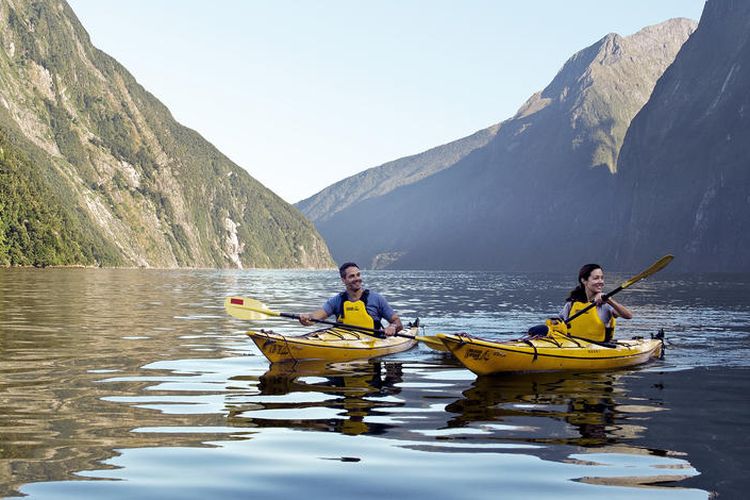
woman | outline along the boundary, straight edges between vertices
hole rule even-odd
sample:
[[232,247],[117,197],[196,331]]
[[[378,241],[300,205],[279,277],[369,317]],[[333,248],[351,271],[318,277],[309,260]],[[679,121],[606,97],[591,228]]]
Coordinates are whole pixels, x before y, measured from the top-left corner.
[[607,342],[612,339],[615,327],[615,318],[620,317],[630,320],[633,316],[632,312],[626,307],[609,298],[604,299],[604,275],[601,266],[594,264],[586,264],[580,270],[578,276],[578,286],[571,291],[561,312],[561,318],[566,320],[593,302],[597,305],[575,319],[568,325],[568,335],[598,342]]

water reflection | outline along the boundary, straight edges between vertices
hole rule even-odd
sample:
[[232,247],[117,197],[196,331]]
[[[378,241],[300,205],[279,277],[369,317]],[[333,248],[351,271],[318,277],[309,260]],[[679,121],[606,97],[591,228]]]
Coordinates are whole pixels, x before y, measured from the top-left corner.
[[[696,409],[685,406],[678,413],[659,391],[632,389],[626,382],[632,372],[480,379],[451,361],[422,347],[379,361],[326,366],[270,367],[244,334],[247,324],[225,316],[220,303],[225,295],[254,295],[266,298],[281,310],[306,310],[316,307],[339,282],[332,272],[101,270],[0,270],[0,497],[36,492],[37,496],[83,498],[110,498],[116,492],[142,499],[156,480],[162,492],[191,493],[182,478],[213,462],[218,479],[201,485],[223,484],[236,498],[249,487],[273,483],[279,470],[291,479],[285,493],[299,496],[310,478],[297,464],[301,453],[310,469],[325,475],[312,492],[324,492],[327,484],[343,484],[360,494],[374,467],[395,481],[388,485],[393,497],[422,492],[445,493],[433,478],[450,476],[452,481],[482,485],[486,496],[514,480],[518,494],[565,489],[571,495],[601,493],[594,484],[640,474],[653,482],[661,473],[696,474],[679,454],[687,444],[678,437],[661,446],[649,433],[666,413],[685,418],[673,427],[689,429]],[[388,295],[407,318],[418,315],[435,331],[468,330],[478,334],[500,335],[517,331],[516,325],[532,323],[558,300],[568,281],[476,273],[368,273],[368,282]],[[749,303],[736,292],[750,289],[748,283],[722,283],[727,307],[699,307],[700,297],[716,295],[716,289],[639,307],[642,330],[667,321],[689,325],[673,337],[665,367],[690,367],[702,364],[748,365]],[[713,398],[721,387],[735,391],[721,401],[745,401],[735,370],[724,373],[725,379],[695,374]],[[670,283],[654,285],[648,303],[669,297]],[[299,332],[299,324],[269,321],[268,327]],[[231,467],[249,456],[256,457],[251,472]],[[705,433],[735,436],[715,422]],[[534,283],[546,283],[536,302],[529,297]],[[679,379],[672,383],[690,393],[695,387]],[[693,446],[709,460],[718,455]],[[741,477],[718,470],[713,477]],[[714,413],[705,413],[700,422],[710,422]],[[539,484],[538,476],[546,474],[548,484]],[[714,329],[704,331],[699,325],[710,323]],[[364,464],[368,469],[341,469]]]
[[638,444],[655,414],[669,409],[660,400],[646,399],[629,393],[624,382],[631,372],[604,372],[600,373],[561,373],[529,374],[494,377],[480,377],[463,393],[463,397],[448,405],[445,410],[455,415],[448,422],[448,428],[493,430],[490,439],[513,443],[530,443],[543,445],[530,452],[543,459],[597,465],[629,461],[632,466],[648,464],[647,473],[588,475],[578,480],[593,484],[636,486],[671,482],[676,483],[699,473],[685,458],[686,454],[678,450],[644,448]]
[[[341,433],[347,435],[371,434],[377,435],[386,433],[392,425],[368,421],[365,419],[374,415],[375,410],[400,404],[396,398],[391,398],[402,392],[398,385],[403,381],[402,363],[374,362],[329,363],[309,362],[272,364],[267,372],[260,376],[258,385],[259,395],[252,396],[250,404],[234,404],[229,408],[228,423],[240,426],[255,425],[259,427],[291,427]],[[327,395],[331,397],[309,397],[309,395]],[[290,399],[281,396],[293,395]]]
[[501,377],[481,377],[472,381],[461,377],[451,378],[451,370],[427,365],[363,361],[343,364],[307,363],[292,365],[274,365],[258,379],[258,394],[248,395],[243,402],[236,401],[229,408],[228,424],[236,427],[289,428],[354,435],[364,434],[395,440],[400,446],[416,450],[440,453],[520,453],[558,462],[594,465],[628,460],[641,471],[641,478],[607,472],[604,478],[591,474],[578,479],[587,483],[629,485],[681,480],[698,473],[677,450],[648,449],[636,444],[646,429],[652,416],[666,409],[661,401],[629,394],[623,381],[631,372],[564,374],[557,373],[516,375]]
[[642,401],[632,402],[619,381],[621,373],[560,373],[528,374],[498,377],[480,377],[463,393],[463,397],[447,406],[446,411],[456,414],[448,422],[449,427],[467,427],[494,422],[503,422],[501,437],[508,440],[567,446],[596,447],[625,443],[638,435],[644,422],[634,416],[662,410],[659,406]]

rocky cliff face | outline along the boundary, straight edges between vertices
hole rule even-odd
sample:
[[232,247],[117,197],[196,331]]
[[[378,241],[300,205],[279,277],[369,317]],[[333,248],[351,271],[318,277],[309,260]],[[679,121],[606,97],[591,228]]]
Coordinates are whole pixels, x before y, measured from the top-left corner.
[[[1,172],[13,176],[18,185],[35,188],[12,192],[15,208],[44,195],[59,224],[38,211],[30,221],[20,210],[6,211],[0,197],[0,263],[45,265],[54,264],[126,265],[168,267],[320,267],[333,265],[325,243],[302,215],[240,169],[194,131],[184,127],[115,60],[93,47],[86,32],[65,1],[4,0],[0,5],[0,130],[7,151],[12,151],[12,158],[0,154]],[[28,258],[34,248],[55,237],[60,251],[45,259]],[[78,230],[64,233],[58,229],[71,222]],[[42,240],[34,227],[45,229],[51,236]],[[77,246],[81,252],[65,252]],[[0,193],[7,200],[12,195]]]
[[738,0],[708,0],[698,28],[658,83],[649,101],[631,124],[619,160],[621,176],[618,186],[615,224],[625,230],[613,251],[613,258],[626,264],[643,262],[656,255],[669,252],[676,255],[675,266],[684,270],[723,271],[750,271],[750,133],[750,2]]
[[[535,270],[578,266],[582,260],[599,260],[617,233],[609,223],[620,148],[631,120],[646,102],[655,84],[695,27],[694,21],[679,19],[652,26],[626,38],[612,33],[571,58],[545,90],[531,97],[514,118],[504,121],[487,145],[477,147],[449,168],[380,196],[357,203],[316,224],[336,259],[355,259],[365,266],[399,268]],[[362,213],[378,213],[371,221],[361,217]]]

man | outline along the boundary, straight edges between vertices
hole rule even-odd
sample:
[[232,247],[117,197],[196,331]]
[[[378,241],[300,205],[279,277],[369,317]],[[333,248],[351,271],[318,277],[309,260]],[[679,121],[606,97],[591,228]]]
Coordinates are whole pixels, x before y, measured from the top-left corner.
[[384,332],[386,336],[391,336],[402,330],[403,326],[398,316],[383,296],[375,292],[363,289],[360,268],[354,262],[347,262],[340,266],[339,270],[342,282],[347,290],[332,297],[324,304],[322,308],[311,313],[300,314],[299,321],[306,326],[312,325],[315,320],[323,320],[332,315],[336,315],[337,321],[350,325],[379,330],[383,329],[381,319],[386,319],[389,323]]

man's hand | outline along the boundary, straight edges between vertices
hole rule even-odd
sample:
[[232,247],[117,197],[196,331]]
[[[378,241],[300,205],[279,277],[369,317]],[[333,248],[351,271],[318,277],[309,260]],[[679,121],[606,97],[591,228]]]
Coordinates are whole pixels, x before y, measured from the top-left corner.
[[303,313],[299,315],[299,321],[302,325],[306,326],[310,326],[314,323],[312,320],[312,314],[308,313]]

